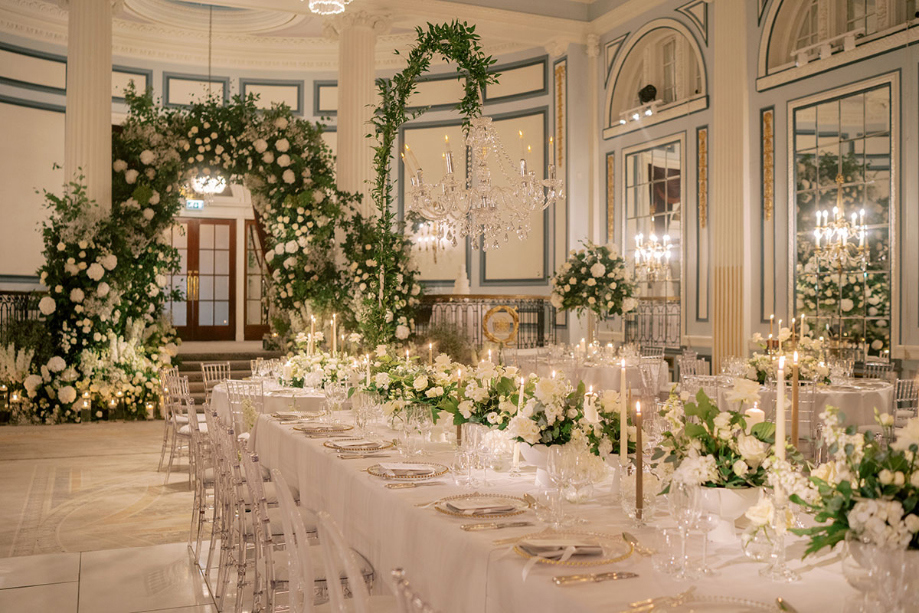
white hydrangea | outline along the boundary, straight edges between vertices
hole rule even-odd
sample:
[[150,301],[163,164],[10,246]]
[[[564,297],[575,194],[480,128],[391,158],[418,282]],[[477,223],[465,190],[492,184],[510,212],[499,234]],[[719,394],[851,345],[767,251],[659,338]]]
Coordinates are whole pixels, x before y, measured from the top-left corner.
[[260,154],[265,152],[268,148],[268,144],[266,140],[260,138],[255,141],[253,145],[256,151]]
[[127,168],[127,163],[123,160],[117,160],[113,162],[113,170],[116,172],[124,172]]
[[283,155],[278,156],[277,161],[276,159],[278,165],[285,168],[291,164],[291,160],[290,156],[286,154],[281,154]]
[[590,267],[590,272],[592,276],[598,278],[603,276],[606,272],[606,268],[601,262],[597,262]]
[[404,340],[408,338],[410,331],[408,327],[404,325],[398,325],[395,332],[397,339]]
[[126,183],[130,184],[134,184],[139,176],[139,172],[134,169],[130,169],[125,172],[125,179]]
[[106,270],[110,271],[114,270],[117,265],[117,257],[113,254],[108,254],[99,259],[99,261]]
[[94,263],[88,267],[86,271],[87,276],[94,281],[99,281],[103,276],[105,271],[102,265],[98,263]]
[[289,150],[289,142],[287,138],[283,138],[276,141],[275,146],[276,150],[283,153]]
[[63,404],[67,405],[71,404],[76,401],[77,397],[77,393],[73,386],[68,385],[59,389],[57,394],[59,401]]
[[78,288],[73,288],[70,293],[70,298],[72,302],[80,303],[85,299],[85,295],[82,289]]
[[155,155],[152,151],[148,150],[143,150],[140,155],[140,161],[145,165],[151,165],[155,160]]
[[46,316],[51,315],[56,309],[56,303],[53,298],[49,296],[45,296],[40,300],[39,305],[39,309],[42,314]]
[[66,363],[62,357],[58,356],[54,356],[50,358],[47,364],[47,368],[52,372],[59,372],[63,371],[66,367]]
[[296,176],[294,172],[290,169],[286,169],[282,174],[282,180],[287,184],[292,184],[296,181]]

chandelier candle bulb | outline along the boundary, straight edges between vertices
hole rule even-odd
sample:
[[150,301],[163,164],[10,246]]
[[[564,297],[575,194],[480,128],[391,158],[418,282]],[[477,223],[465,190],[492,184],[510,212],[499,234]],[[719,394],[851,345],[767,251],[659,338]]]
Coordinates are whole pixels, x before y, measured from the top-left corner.
[[642,519],[643,507],[643,470],[642,437],[642,419],[640,401],[636,403],[636,502],[636,517],[639,521]]
[[554,138],[550,136],[549,140],[550,162],[550,166],[555,166],[555,155],[554,142]]
[[799,360],[798,351],[793,352],[792,377],[792,414],[791,435],[792,445],[797,449],[799,444]]
[[786,434],[785,411],[785,381],[784,377],[785,369],[785,356],[780,356],[778,361],[777,382],[776,411],[775,450],[775,454],[778,459],[783,461],[786,459],[785,444]]
[[627,416],[626,393],[627,377],[626,362],[624,358],[621,359],[620,387],[620,464],[625,465],[627,461],[627,441],[628,437],[627,424]]

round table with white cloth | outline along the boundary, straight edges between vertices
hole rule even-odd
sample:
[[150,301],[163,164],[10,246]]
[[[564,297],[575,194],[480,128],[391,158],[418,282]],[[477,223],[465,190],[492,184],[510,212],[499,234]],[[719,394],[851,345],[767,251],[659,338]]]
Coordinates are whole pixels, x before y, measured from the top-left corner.
[[[874,414],[875,408],[880,413],[894,413],[894,387],[890,382],[873,379],[854,379],[844,384],[817,385],[815,396],[814,418],[816,419],[828,406],[837,407],[844,416],[844,425],[866,426],[876,424]],[[760,391],[760,406],[765,412],[767,419],[774,420],[775,402],[775,393],[772,388],[762,387]],[[730,392],[730,386],[720,386],[718,392],[718,404],[722,411],[730,408],[729,403],[725,401],[725,395]],[[791,403],[791,387],[786,385],[786,402]]]

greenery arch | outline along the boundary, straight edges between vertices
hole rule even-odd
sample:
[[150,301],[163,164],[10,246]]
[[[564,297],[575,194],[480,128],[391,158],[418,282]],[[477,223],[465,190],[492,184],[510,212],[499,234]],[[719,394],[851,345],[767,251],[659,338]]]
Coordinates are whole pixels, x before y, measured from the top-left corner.
[[462,114],[464,127],[467,131],[471,120],[481,114],[480,92],[489,84],[496,83],[499,75],[488,70],[497,61],[482,52],[474,26],[456,21],[450,23],[416,28],[417,43],[408,54],[406,68],[388,80],[377,80],[380,101],[372,121],[375,129],[374,165],[375,175],[372,193],[377,215],[374,257],[359,264],[357,271],[363,278],[370,279],[366,290],[362,292],[359,322],[363,336],[371,343],[387,342],[391,339],[407,338],[412,324],[411,294],[406,292],[406,284],[403,273],[408,255],[403,232],[394,232],[396,217],[392,207],[392,181],[390,175],[390,162],[398,130],[405,123],[423,114],[426,109],[407,111],[407,101],[416,88],[418,78],[430,69],[431,62],[435,54],[456,63],[457,79],[465,79],[465,95],[456,108]]

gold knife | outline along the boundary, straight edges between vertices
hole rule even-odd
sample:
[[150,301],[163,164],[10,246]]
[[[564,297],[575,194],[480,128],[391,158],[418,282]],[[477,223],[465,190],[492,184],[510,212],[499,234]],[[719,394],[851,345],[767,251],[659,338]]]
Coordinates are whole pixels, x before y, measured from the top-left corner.
[[567,586],[585,583],[592,583],[613,580],[629,579],[638,577],[637,573],[627,572],[608,572],[604,573],[598,573],[578,575],[573,575],[557,576],[553,577],[553,582],[558,586]]

